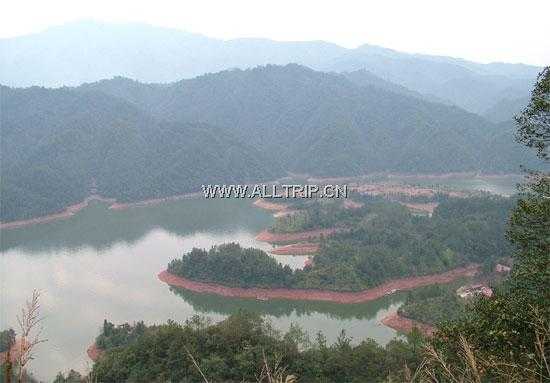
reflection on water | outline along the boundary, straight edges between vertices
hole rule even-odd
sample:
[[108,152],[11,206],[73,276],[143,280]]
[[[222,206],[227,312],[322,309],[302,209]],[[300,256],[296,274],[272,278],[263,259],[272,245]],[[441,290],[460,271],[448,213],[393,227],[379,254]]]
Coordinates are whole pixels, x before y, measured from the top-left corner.
[[207,232],[214,233],[267,226],[271,223],[271,217],[266,213],[243,207],[248,205],[248,201],[227,200],[207,200],[198,199],[171,202],[155,206],[115,211],[108,209],[108,205],[94,200],[88,208],[67,219],[20,229],[3,231],[0,243],[2,251],[15,247],[22,248],[26,251],[39,253],[45,250],[66,249],[76,249],[87,246],[100,250],[107,249],[118,243],[135,243],[152,230],[158,228],[176,235],[194,232]]
[[306,315],[311,315],[316,312],[321,312],[334,319],[340,320],[353,319],[375,319],[380,310],[383,310],[391,306],[400,304],[404,299],[406,293],[402,293],[384,297],[367,304],[362,303],[342,305],[333,302],[313,301],[299,301],[272,299],[265,301],[250,299],[233,298],[223,297],[212,294],[201,294],[180,288],[170,287],[171,291],[193,306],[194,310],[201,313],[215,313],[224,315],[228,315],[234,313],[241,308],[251,312],[264,313],[276,318],[280,318],[294,313],[299,316]]
[[[195,247],[209,248],[214,245],[231,241],[268,250],[270,246],[253,239],[258,232],[273,221],[271,215],[242,200],[183,200],[155,206],[113,212],[101,203],[96,203],[68,220],[1,232],[0,243],[0,328],[16,327],[16,316],[21,305],[31,294],[33,287],[42,291],[42,311],[44,315],[44,335],[49,341],[39,346],[36,360],[32,361],[31,368],[38,377],[51,380],[58,371],[73,368],[84,370],[90,365],[85,350],[97,335],[104,318],[117,323],[144,320],[147,324],[164,323],[168,319],[182,321],[197,313],[219,320],[238,309],[242,308],[267,315],[277,328],[285,331],[293,321],[312,334],[322,330],[329,340],[334,340],[342,328],[356,340],[371,337],[382,343],[389,341],[396,332],[378,323],[388,310],[396,310],[402,298],[395,296],[364,304],[344,305],[322,302],[308,302],[275,300],[264,302],[253,300],[231,299],[174,290],[158,280],[156,276],[170,260]],[[276,257],[296,267],[305,257]]]

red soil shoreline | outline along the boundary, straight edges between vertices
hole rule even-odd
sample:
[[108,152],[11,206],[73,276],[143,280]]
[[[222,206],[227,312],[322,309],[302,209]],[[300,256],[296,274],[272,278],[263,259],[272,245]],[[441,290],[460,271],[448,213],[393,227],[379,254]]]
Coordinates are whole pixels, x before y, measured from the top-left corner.
[[434,327],[425,323],[413,320],[402,316],[395,312],[384,317],[381,322],[386,326],[398,331],[406,333],[410,333],[415,327],[426,336],[430,336],[434,333],[435,329]]
[[317,239],[323,236],[327,236],[335,233],[341,229],[335,228],[329,228],[325,229],[319,229],[299,232],[293,233],[274,233],[267,230],[264,230],[257,235],[256,240],[264,242],[273,243],[282,243],[297,242],[306,240]]
[[458,278],[466,276],[473,276],[479,271],[480,265],[474,264],[465,267],[457,268],[444,273],[417,277],[402,278],[387,282],[377,287],[357,292],[341,292],[326,290],[275,288],[271,289],[261,288],[245,288],[229,287],[218,284],[194,281],[174,275],[165,270],[158,274],[158,279],[172,286],[182,288],[200,293],[209,293],[227,297],[298,300],[325,301],[346,304],[367,302],[378,299],[389,294],[394,290],[408,290],[429,285],[449,283]]
[[524,176],[522,174],[506,173],[502,174],[498,174],[492,173],[486,174],[475,172],[450,172],[452,173],[430,174],[408,174],[392,173],[388,174],[388,178],[415,178],[438,179],[446,179],[462,177],[483,178],[488,178],[492,179],[497,178],[508,178],[520,176],[520,177]]
[[386,177],[390,179],[395,178],[415,178],[438,179],[446,179],[462,177],[483,178],[488,178],[492,179],[499,178],[524,177],[522,174],[508,173],[499,174],[495,173],[490,173],[486,174],[477,172],[469,172],[464,172],[434,173],[398,173],[384,172],[368,173],[357,176],[343,177],[309,177],[307,180],[312,183],[326,183],[349,182],[353,182],[375,176],[379,176]]
[[25,220],[21,220],[8,222],[4,222],[0,223],[0,229],[13,229],[32,225],[39,224],[47,223],[58,220],[70,218],[80,211],[88,206],[91,201],[100,201],[114,204],[117,200],[102,197],[97,195],[91,195],[81,202],[73,205],[68,206],[65,210],[61,212],[48,215]]
[[87,352],[88,357],[94,362],[96,362],[102,354],[105,351],[97,347],[96,343],[94,342],[88,347]]
[[270,251],[271,254],[282,255],[308,255],[317,253],[319,249],[319,244],[313,243],[295,243],[297,244],[292,244],[278,247]]
[[463,198],[467,197],[467,193],[459,191],[447,190],[440,190],[436,188],[429,187],[425,187],[403,184],[396,184],[385,182],[374,182],[372,183],[361,183],[351,187],[352,190],[364,195],[381,196],[392,199],[398,197],[426,197],[431,198],[435,197],[437,193],[442,193],[451,197],[459,198]]
[[412,203],[400,202],[400,204],[408,208],[410,211],[415,212],[420,212],[427,213],[431,215],[437,207],[439,205],[437,202],[423,203]]
[[358,209],[364,206],[364,204],[359,202],[356,202],[352,200],[348,199],[346,199],[343,204],[344,208],[346,209],[355,210],[353,209]]
[[257,207],[268,211],[273,212],[273,217],[278,218],[276,217],[281,217],[294,214],[298,212],[298,210],[290,209],[287,204],[281,203],[277,203],[269,202],[264,199],[260,198],[255,201],[253,205]]
[[203,196],[203,192],[197,192],[195,193],[189,193],[167,197],[163,198],[151,199],[135,202],[127,203],[120,203],[116,202],[109,206],[109,209],[116,210],[123,210],[131,208],[152,206],[160,204],[167,202],[176,201],[186,199],[190,199],[197,198]]
[[191,193],[173,196],[164,198],[152,199],[129,203],[120,203],[115,200],[117,199],[103,197],[98,195],[91,195],[81,202],[67,207],[61,212],[39,217],[29,219],[6,222],[0,222],[0,229],[14,229],[39,224],[49,223],[55,221],[70,218],[80,211],[87,207],[91,201],[98,201],[105,202],[110,204],[109,209],[114,210],[123,210],[131,208],[151,206],[167,202],[185,199],[197,198],[203,195],[200,191],[197,193]]
[[[126,203],[119,203],[114,199],[106,198],[96,195],[91,195],[81,202],[73,205],[67,206],[63,211],[43,216],[28,219],[5,222],[0,222],[0,229],[12,229],[50,222],[71,217],[79,211],[86,207],[91,200],[97,200],[111,203],[108,209],[120,210],[137,207],[141,207],[150,206],[166,202],[198,197],[202,195],[200,191],[163,198],[151,199],[136,202]],[[503,178],[521,176],[516,174],[482,174],[466,172],[460,173],[430,174],[387,174],[388,178],[397,177],[403,178],[412,177],[410,178],[419,177],[439,179],[451,178],[458,176],[471,176],[477,178],[481,177],[488,178]],[[295,211],[286,210],[286,206],[281,207],[280,204],[276,204],[261,200],[257,200],[254,204],[259,207],[264,209],[276,211],[279,215],[287,214],[291,214]],[[341,178],[310,178],[309,181],[314,181],[322,182],[332,180],[351,181],[357,177],[343,177]]]
[[272,211],[283,211],[287,210],[288,206],[284,204],[275,203],[269,202],[261,198],[256,200],[253,204],[257,207],[267,210]]

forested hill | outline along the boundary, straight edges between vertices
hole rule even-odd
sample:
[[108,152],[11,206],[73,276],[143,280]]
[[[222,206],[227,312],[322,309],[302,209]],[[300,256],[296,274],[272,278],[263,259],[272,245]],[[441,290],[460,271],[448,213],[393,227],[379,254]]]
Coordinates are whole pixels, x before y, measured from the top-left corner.
[[522,150],[513,146],[512,129],[505,125],[496,125],[459,108],[426,101],[417,97],[397,93],[369,84],[357,84],[340,75],[317,72],[298,65],[269,66],[246,70],[231,70],[165,85],[145,84],[121,78],[71,88],[49,89],[35,87],[23,89],[0,88],[2,151],[2,195],[1,220],[6,221],[56,212],[68,204],[82,200],[88,194],[93,179],[102,195],[128,201],[159,197],[199,190],[201,184],[257,181],[276,178],[287,171],[332,176],[353,175],[381,171],[414,172],[449,172],[460,171],[515,172],[522,161]]
[[518,163],[524,163],[523,149],[508,145],[504,151],[501,142],[513,143],[513,125],[496,125],[476,115],[455,107],[427,101],[415,96],[391,91],[367,82],[356,83],[341,75],[318,72],[299,65],[290,64],[285,66],[266,66],[248,70],[231,70],[166,85],[147,85],[121,78],[86,85],[81,89],[95,89],[122,98],[160,118],[176,121],[199,121],[213,125],[247,139],[261,150],[269,153],[289,171],[321,175],[362,174],[375,171],[428,172],[470,171],[477,170],[488,172],[518,172]]
[[2,174],[1,195],[1,221],[7,221],[38,216],[62,210],[67,205],[82,201],[89,194],[94,180],[99,194],[125,201],[132,201],[198,191],[202,183],[220,183],[249,182],[276,178],[284,173],[277,164],[270,164],[263,153],[228,132],[222,132],[204,124],[181,122],[166,122],[154,118],[130,103],[103,93],[64,88],[55,90],[41,88],[15,89],[0,87]]

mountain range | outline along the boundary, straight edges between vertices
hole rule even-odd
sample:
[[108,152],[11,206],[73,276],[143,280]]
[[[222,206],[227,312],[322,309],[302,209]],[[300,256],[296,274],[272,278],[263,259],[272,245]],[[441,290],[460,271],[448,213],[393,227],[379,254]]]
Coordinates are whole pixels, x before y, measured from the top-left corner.
[[84,84],[77,87],[47,88],[0,88],[2,172],[0,220],[7,221],[51,213],[83,199],[93,183],[100,194],[123,201],[132,201],[162,197],[199,190],[201,184],[258,182],[284,176],[289,172],[322,176],[358,175],[375,172],[401,172],[440,173],[460,171],[517,172],[519,164],[530,165],[524,151],[513,140],[514,125],[510,122],[495,123],[458,107],[430,100],[418,93],[379,78],[367,71],[361,70],[340,74],[317,71],[297,64],[269,65],[244,70],[234,69],[169,83],[148,84],[121,77]]
[[[89,21],[82,21],[51,28],[36,34],[0,40],[0,83],[10,86],[23,87],[35,85],[53,87],[82,84],[116,76],[123,76],[143,82],[167,83],[234,68],[246,69],[260,65],[297,63],[319,71],[343,73],[364,70],[379,78],[423,95],[428,99],[456,105],[471,112],[493,115],[491,110],[504,100],[513,100],[521,104],[526,99],[541,68],[529,65],[500,63],[482,64],[455,58],[405,53],[370,45],[349,49],[323,41],[285,42],[249,38],[222,40],[173,29],[161,28],[143,24],[112,24]],[[499,121],[512,118],[512,113],[499,117]],[[513,111],[525,106],[514,104]]]

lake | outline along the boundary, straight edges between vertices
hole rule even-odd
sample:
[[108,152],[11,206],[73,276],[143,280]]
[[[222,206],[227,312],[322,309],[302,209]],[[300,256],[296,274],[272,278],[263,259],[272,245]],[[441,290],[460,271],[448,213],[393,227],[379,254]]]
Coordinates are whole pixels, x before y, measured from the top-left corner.
[[[364,304],[342,305],[332,303],[273,300],[265,301],[226,298],[173,289],[158,280],[157,275],[170,261],[195,247],[205,248],[231,241],[268,250],[272,247],[253,239],[257,233],[272,223],[271,214],[253,206],[250,200],[209,200],[195,199],[169,202],[164,204],[118,211],[108,209],[107,205],[96,202],[69,219],[1,232],[0,286],[1,292],[0,328],[17,327],[16,315],[34,288],[42,292],[43,335],[49,341],[38,346],[36,357],[29,368],[38,378],[51,380],[57,372],[73,368],[83,372],[92,365],[85,352],[98,334],[104,318],[117,324],[142,320],[149,324],[165,322],[169,319],[183,321],[196,313],[220,320],[241,308],[264,314],[278,328],[284,331],[293,323],[300,325],[313,339],[318,331],[322,331],[330,342],[334,340],[343,328],[356,342],[368,336],[384,344],[395,336],[396,332],[378,323],[388,312],[396,310],[403,300],[403,295],[397,295]],[[277,256],[278,260],[294,268],[303,266],[305,257]]]
[[[255,235],[273,222],[272,214],[253,206],[250,200],[221,199],[217,200],[192,199],[168,202],[160,205],[121,210],[109,210],[106,204],[96,202],[69,219],[0,232],[0,296],[0,328],[17,327],[16,315],[34,288],[42,291],[43,334],[49,341],[39,346],[36,360],[31,362],[30,369],[39,378],[51,380],[57,372],[71,368],[84,371],[92,365],[85,352],[98,334],[104,318],[117,324],[142,320],[149,324],[166,322],[169,318],[181,322],[197,313],[219,321],[240,308],[264,314],[279,329],[284,331],[293,323],[300,325],[313,339],[318,331],[323,332],[329,341],[334,341],[343,328],[357,342],[369,336],[383,345],[396,336],[395,331],[380,324],[380,320],[390,312],[395,311],[404,300],[405,292],[363,304],[343,305],[333,303],[276,300],[264,301],[220,297],[171,288],[157,279],[157,275],[170,261],[195,247],[204,248],[231,241],[268,250],[272,246],[255,240]],[[435,179],[428,177],[409,177],[395,180],[421,185],[434,185],[457,190],[483,190],[505,195],[514,193],[516,183],[521,181],[521,177],[507,176],[503,177],[458,177]],[[306,257],[276,256],[279,261],[294,268],[302,267]]]

